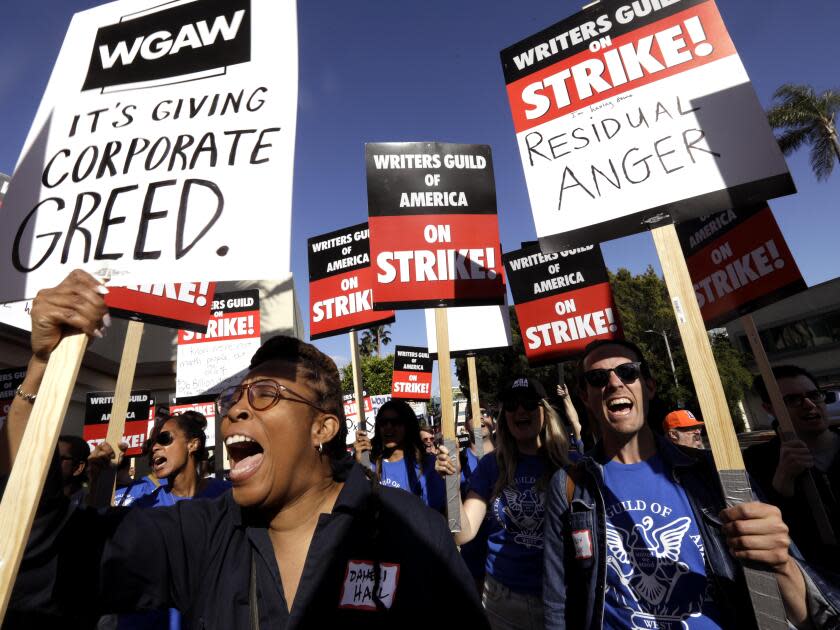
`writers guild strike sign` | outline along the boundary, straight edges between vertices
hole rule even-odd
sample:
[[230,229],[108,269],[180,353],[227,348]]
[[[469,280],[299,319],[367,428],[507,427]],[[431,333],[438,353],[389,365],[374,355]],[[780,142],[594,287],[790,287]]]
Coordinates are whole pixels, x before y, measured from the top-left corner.
[[541,253],[539,246],[534,245],[503,255],[527,358],[531,365],[569,359],[577,355],[592,341],[624,338],[608,279],[608,275],[599,245],[590,245],[557,253]]
[[180,398],[221,392],[227,386],[238,384],[246,373],[252,357],[261,344],[259,290],[253,289],[237,292],[216,294],[212,306],[213,315],[208,322],[206,333],[198,333],[188,330],[179,330],[178,335],[176,387],[176,396]]
[[201,282],[203,283],[171,283],[110,288],[104,300],[111,314],[115,316],[172,328],[181,328],[198,332],[205,332],[211,312],[212,299],[215,292],[215,283]]
[[765,203],[754,207],[725,211],[680,224],[677,230],[704,321],[708,327],[717,327],[735,318],[752,312],[807,288],[798,268],[770,209]]
[[5,227],[0,233],[0,255],[4,261],[0,278],[0,302],[32,297],[40,288],[55,286],[75,267],[90,271],[111,270],[112,284],[240,280],[288,273],[292,175],[297,93],[297,44],[295,3],[290,0],[197,0],[185,3],[162,3],[156,0],[118,0],[74,15],[3,204]]
[[408,142],[404,143],[370,143],[366,145],[366,159],[371,258],[376,280],[374,302],[375,308],[413,308],[491,304],[502,304],[505,295],[499,238],[492,160],[489,146],[440,143]]
[[394,321],[394,312],[390,310],[373,311],[374,274],[370,264],[369,232],[367,222],[308,239],[310,294],[310,339],[316,339],[352,330],[390,323]]
[[394,354],[394,365],[392,379],[392,398],[409,400],[426,401],[431,399],[433,361],[427,347],[396,346]]
[[544,250],[556,251],[592,242],[599,242],[642,231],[669,217],[678,221],[795,192],[794,184],[740,59],[713,0],[684,0],[652,3],[652,8],[618,0],[603,1],[500,52],[511,110],[538,235]]
[[[154,418],[154,401],[149,391],[132,391],[130,396],[122,441],[127,443],[129,447],[125,454],[129,456],[141,455],[143,445],[147,437],[151,422]],[[88,442],[92,449],[106,439],[114,393],[110,392],[92,392],[87,394],[83,432],[83,438]]]
[[0,370],[0,427],[2,427],[8,415],[8,410],[15,397],[15,393],[18,387],[22,384],[26,374],[26,367],[10,368]]

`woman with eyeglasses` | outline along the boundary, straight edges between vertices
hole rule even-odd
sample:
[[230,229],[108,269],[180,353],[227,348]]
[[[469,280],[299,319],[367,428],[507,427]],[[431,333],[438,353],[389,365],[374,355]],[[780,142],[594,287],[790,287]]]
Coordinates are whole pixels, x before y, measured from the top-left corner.
[[[481,459],[469,482],[469,489],[461,510],[461,532],[454,534],[457,545],[465,544],[475,537],[488,511],[497,526],[488,536],[486,568],[482,600],[492,628],[499,630],[543,628],[542,588],[543,542],[543,521],[546,488],[553,473],[568,462],[568,440],[557,413],[549,403],[543,386],[535,379],[520,378],[513,381],[500,395],[501,410],[496,435],[496,449],[494,453]],[[443,448],[436,461],[436,469],[443,475],[458,474],[451,462]]]
[[420,425],[415,413],[408,403],[401,400],[393,399],[382,405],[376,416],[374,436],[371,440],[364,431],[357,432],[354,444],[356,460],[361,461],[363,451],[370,451],[371,467],[382,485],[399,488],[411,492],[420,498],[428,506],[442,512],[445,508],[445,486],[439,475],[435,473],[435,456],[426,452],[425,446],[420,436]]

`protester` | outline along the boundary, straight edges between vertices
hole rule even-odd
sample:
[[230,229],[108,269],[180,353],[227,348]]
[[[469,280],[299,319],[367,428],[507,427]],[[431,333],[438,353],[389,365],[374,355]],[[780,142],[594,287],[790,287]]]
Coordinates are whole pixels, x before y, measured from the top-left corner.
[[[489,509],[498,526],[489,534],[485,581],[482,598],[492,629],[530,628],[543,628],[542,596],[542,574],[544,495],[549,480],[555,471],[567,463],[568,443],[558,415],[548,402],[543,386],[534,379],[520,378],[513,381],[500,395],[501,417],[496,434],[496,449],[494,453],[481,459],[469,482],[469,490],[461,508],[461,531],[455,534],[456,543],[465,544],[475,537]],[[456,466],[450,461],[446,449],[442,448],[435,465],[442,475],[457,474]]]
[[435,443],[435,432],[434,428],[424,423],[420,423],[420,435],[426,454],[437,455],[437,449]]
[[600,425],[600,442],[596,448],[573,467],[558,472],[551,480],[546,514],[544,591],[547,629],[635,628],[639,627],[740,628],[752,626],[753,613],[738,560],[747,561],[771,571],[776,578],[790,622],[801,628],[810,622],[814,628],[836,627],[840,620],[838,609],[825,598],[833,595],[817,587],[820,579],[801,570],[788,551],[790,540],[777,507],[755,501],[726,508],[712,459],[707,452],[679,447],[655,435],[646,420],[655,384],[640,349],[626,341],[596,341],[586,347],[581,362],[581,393],[588,410]]
[[357,431],[354,446],[357,461],[361,461],[363,451],[370,451],[370,465],[383,485],[403,489],[417,495],[426,505],[442,512],[446,509],[445,485],[435,471],[435,457],[427,452],[421,439],[419,421],[408,403],[402,400],[392,399],[381,406],[376,416],[374,435],[372,441],[364,431]]
[[[783,442],[778,436],[765,443],[749,447],[744,454],[745,462],[750,473],[759,483],[771,502],[779,507],[793,539],[808,561],[834,573],[834,578],[840,586],[840,547],[836,541],[840,539],[840,429],[828,425],[825,395],[809,372],[795,365],[783,365],[772,368],[796,434]],[[813,515],[814,510],[801,488],[797,489],[797,482],[806,470],[810,470],[829,521],[833,526],[835,543],[824,542]],[[761,398],[766,411],[772,414],[769,395],[762,379],[757,377],[753,386]]]
[[[115,510],[71,509],[58,481],[57,461],[44,492],[9,609],[54,614],[59,628],[74,616],[175,607],[183,611],[185,627],[237,629],[266,628],[417,627],[417,612],[433,600],[456,628],[487,626],[468,573],[448,533],[445,521],[409,493],[382,487],[344,455],[346,435],[339,374],[332,360],[312,346],[292,337],[277,336],[268,341],[258,350],[242,383],[221,393],[217,402],[222,435],[232,460],[232,490],[213,500],[187,501],[153,510]],[[100,328],[106,311],[98,282],[86,273],[75,271],[56,288],[40,292],[32,305],[34,366],[45,362],[64,333],[76,329],[91,335]],[[0,435],[0,441],[13,463],[32,406],[31,399],[16,398]],[[36,397],[43,372],[33,371],[22,392]]]
[[59,458],[61,463],[61,472],[63,491],[73,504],[83,503],[86,499],[88,490],[85,484],[88,480],[87,473],[87,464],[90,453],[90,448],[87,442],[79,436],[71,435],[60,435],[58,443]]
[[690,410],[680,409],[668,413],[664,419],[662,424],[664,436],[673,443],[678,445],[700,449],[704,448],[702,437],[704,423],[696,418]]
[[556,394],[560,398],[562,405],[562,413],[561,418],[564,422],[564,426],[569,434],[570,447],[574,448],[578,453],[582,453],[584,450],[582,430],[582,426],[576,409],[572,401],[568,386],[564,384],[558,384],[556,387]]

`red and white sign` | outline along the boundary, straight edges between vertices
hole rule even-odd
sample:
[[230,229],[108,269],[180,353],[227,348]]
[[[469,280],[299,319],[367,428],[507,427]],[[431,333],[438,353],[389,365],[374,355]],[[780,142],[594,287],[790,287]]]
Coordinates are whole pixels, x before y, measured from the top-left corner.
[[123,287],[111,287],[105,298],[105,302],[111,314],[115,316],[173,328],[181,328],[201,332],[205,331],[211,312],[212,301],[215,290],[215,283],[201,282],[203,283],[178,283],[147,285],[135,285]]
[[599,246],[590,245],[562,252],[542,254],[538,246],[530,246],[504,255],[505,263],[526,355],[530,364],[537,364],[567,360],[576,356],[593,340],[622,339],[623,335],[602,255]]
[[502,304],[505,292],[499,238],[491,154],[489,146],[439,143],[368,143],[366,153],[371,262],[376,278],[374,303],[377,308],[408,308]]
[[252,356],[261,345],[260,328],[259,290],[247,290],[240,292],[217,294],[213,302],[213,317],[208,321],[206,332],[200,333],[187,330],[179,330],[178,335],[176,394],[179,398],[218,393],[227,386],[237,384],[247,371]]
[[392,377],[392,398],[405,400],[426,401],[430,400],[432,392],[432,382],[433,360],[429,352],[428,348],[404,346],[396,346],[394,356],[394,367]]
[[769,207],[765,203],[755,207],[721,212],[681,224],[677,228],[703,318],[708,327],[719,326],[735,318],[749,313],[807,288],[804,280]]
[[586,243],[599,242],[646,230],[661,220],[682,221],[699,215],[795,192],[794,185],[766,117],[713,0],[689,0],[635,3],[618,0],[604,0],[500,52],[511,110],[538,236],[545,251],[559,251]]
[[[130,395],[123,433],[121,441],[129,444],[125,455],[132,456],[140,455],[154,418],[154,400],[148,391],[133,391]],[[114,392],[92,392],[87,394],[84,425],[83,430],[83,437],[93,449],[97,445],[106,440],[113,402]]]
[[369,230],[367,222],[308,239],[308,252],[310,291],[310,339],[317,339],[345,332],[391,323],[395,319],[393,310],[374,310],[374,300],[375,276],[370,264]]

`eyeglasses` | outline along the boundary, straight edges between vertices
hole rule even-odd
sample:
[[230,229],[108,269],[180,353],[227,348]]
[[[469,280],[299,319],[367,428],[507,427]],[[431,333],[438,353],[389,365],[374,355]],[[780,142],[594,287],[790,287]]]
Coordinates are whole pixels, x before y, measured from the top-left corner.
[[157,444],[163,446],[167,446],[173,443],[174,439],[175,439],[173,433],[169,431],[162,431],[156,436],[152,442],[152,445]]
[[824,402],[826,399],[826,392],[817,389],[806,392],[802,394],[789,394],[784,396],[783,400],[786,406],[793,408],[799,408],[804,407],[806,399],[815,405]]
[[536,410],[539,405],[540,399],[533,397],[524,397],[516,395],[510,395],[503,397],[501,401],[506,411],[514,412],[520,405],[525,410],[530,412]]
[[608,384],[610,377],[610,373],[614,372],[624,384],[630,384],[638,380],[641,374],[641,362],[628,362],[609,369],[595,369],[584,372],[583,377],[590,386],[598,388],[604,387]]
[[215,402],[217,412],[221,418],[226,416],[232,407],[241,400],[243,393],[247,392],[247,400],[252,409],[256,411],[264,411],[274,406],[281,400],[285,400],[303,403],[323,413],[329,413],[309,400],[285,386],[268,379],[263,379],[248,384],[230,387],[220,393]]

